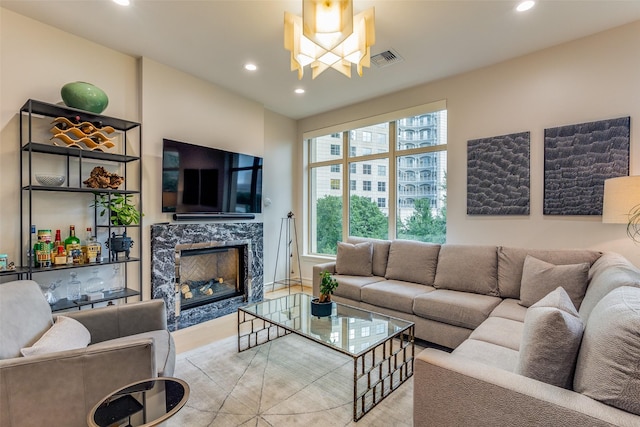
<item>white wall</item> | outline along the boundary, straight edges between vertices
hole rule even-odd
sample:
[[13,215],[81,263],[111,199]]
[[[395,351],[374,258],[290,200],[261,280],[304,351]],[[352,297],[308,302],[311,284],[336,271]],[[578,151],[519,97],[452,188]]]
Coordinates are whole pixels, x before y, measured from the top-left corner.
[[[447,242],[454,243],[506,245],[541,248],[589,248],[619,252],[640,266],[640,251],[626,235],[624,225],[602,224],[600,217],[564,217],[543,215],[543,137],[545,128],[631,115],[631,175],[640,174],[640,58],[637,52],[640,41],[640,21],[631,24],[489,67],[421,86],[299,121],[298,138],[308,131],[443,99],[448,102],[448,195]],[[473,139],[500,135],[522,131],[531,131],[531,214],[527,216],[466,216],[466,141]],[[311,265],[319,260],[306,256],[302,275],[311,278]],[[296,206],[299,211],[303,206],[302,187],[296,190]],[[385,69],[392,79],[393,66]],[[302,164],[302,149],[297,156]],[[302,180],[302,168],[297,176]]]
[[[292,181],[291,169],[297,160],[292,157],[296,139],[296,122],[264,109],[262,105],[147,58],[136,58],[117,52],[0,8],[0,173],[2,180],[0,191],[3,207],[0,211],[0,253],[6,253],[15,261],[24,249],[19,242],[18,111],[28,98],[55,103],[61,100],[59,90],[66,82],[80,80],[92,82],[109,94],[110,103],[104,114],[142,123],[143,147],[143,205],[144,211],[143,246],[143,296],[150,299],[150,272],[149,227],[153,223],[171,221],[170,215],[161,213],[161,165],[162,137],[264,156],[264,178],[263,193],[273,201],[255,220],[264,222],[265,282],[272,281],[274,271],[274,252],[278,241],[280,217],[291,209]],[[38,227],[59,228],[66,234],[71,216],[79,229],[92,223],[89,206],[78,206],[76,194],[65,198],[53,194],[50,198],[51,208],[35,222]]]

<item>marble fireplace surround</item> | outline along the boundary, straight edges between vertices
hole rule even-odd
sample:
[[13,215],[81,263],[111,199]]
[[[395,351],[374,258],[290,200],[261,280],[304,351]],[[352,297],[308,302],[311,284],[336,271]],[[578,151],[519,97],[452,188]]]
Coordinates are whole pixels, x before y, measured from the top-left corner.
[[[151,226],[151,286],[152,298],[163,298],[166,304],[168,328],[172,331],[210,320],[236,311],[238,307],[263,300],[264,292],[263,247],[263,224],[259,222],[218,222],[214,223],[201,223],[175,224],[171,223],[155,224]],[[175,283],[175,252],[177,245],[181,248],[191,244],[198,246],[209,243],[221,246],[232,245],[239,241],[249,241],[249,253],[245,260],[249,261],[245,296],[238,296],[204,305],[180,310],[179,315],[176,314],[176,303],[181,298]]]

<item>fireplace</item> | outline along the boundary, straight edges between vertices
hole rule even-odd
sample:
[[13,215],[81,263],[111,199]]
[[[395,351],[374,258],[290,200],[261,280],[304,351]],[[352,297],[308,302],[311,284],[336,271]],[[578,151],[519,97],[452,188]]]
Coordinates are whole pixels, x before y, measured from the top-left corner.
[[185,244],[177,245],[175,251],[175,270],[176,284],[180,290],[180,310],[201,306],[213,302],[244,295],[246,271],[245,254],[249,254],[248,249],[250,242],[245,241],[241,242],[227,242],[227,246],[221,246],[216,242],[206,242],[197,245]]
[[263,224],[258,222],[215,222],[217,223],[195,224],[155,224],[151,226],[151,297],[164,299],[166,307],[168,328],[172,331],[193,325],[236,312],[238,307],[263,300]]

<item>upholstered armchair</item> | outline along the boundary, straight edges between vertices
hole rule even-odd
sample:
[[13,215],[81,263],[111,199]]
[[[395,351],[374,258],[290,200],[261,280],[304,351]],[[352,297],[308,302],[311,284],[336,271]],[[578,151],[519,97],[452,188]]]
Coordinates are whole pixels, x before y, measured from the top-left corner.
[[166,314],[163,300],[153,300],[53,315],[49,305],[36,282],[28,279],[0,284],[0,427],[55,426],[86,426],[86,416],[98,401],[113,391],[135,381],[158,376],[172,376],[175,364],[175,348],[173,340],[166,327]]

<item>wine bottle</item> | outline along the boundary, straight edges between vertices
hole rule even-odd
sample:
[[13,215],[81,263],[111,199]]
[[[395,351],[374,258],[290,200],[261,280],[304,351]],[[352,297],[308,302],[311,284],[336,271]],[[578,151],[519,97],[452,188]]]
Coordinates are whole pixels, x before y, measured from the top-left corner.
[[75,225],[70,225],[70,232],[69,236],[65,240],[65,248],[68,255],[71,254],[73,258],[73,264],[79,264],[82,256],[81,246],[80,243],[80,239],[76,237],[75,229]]

